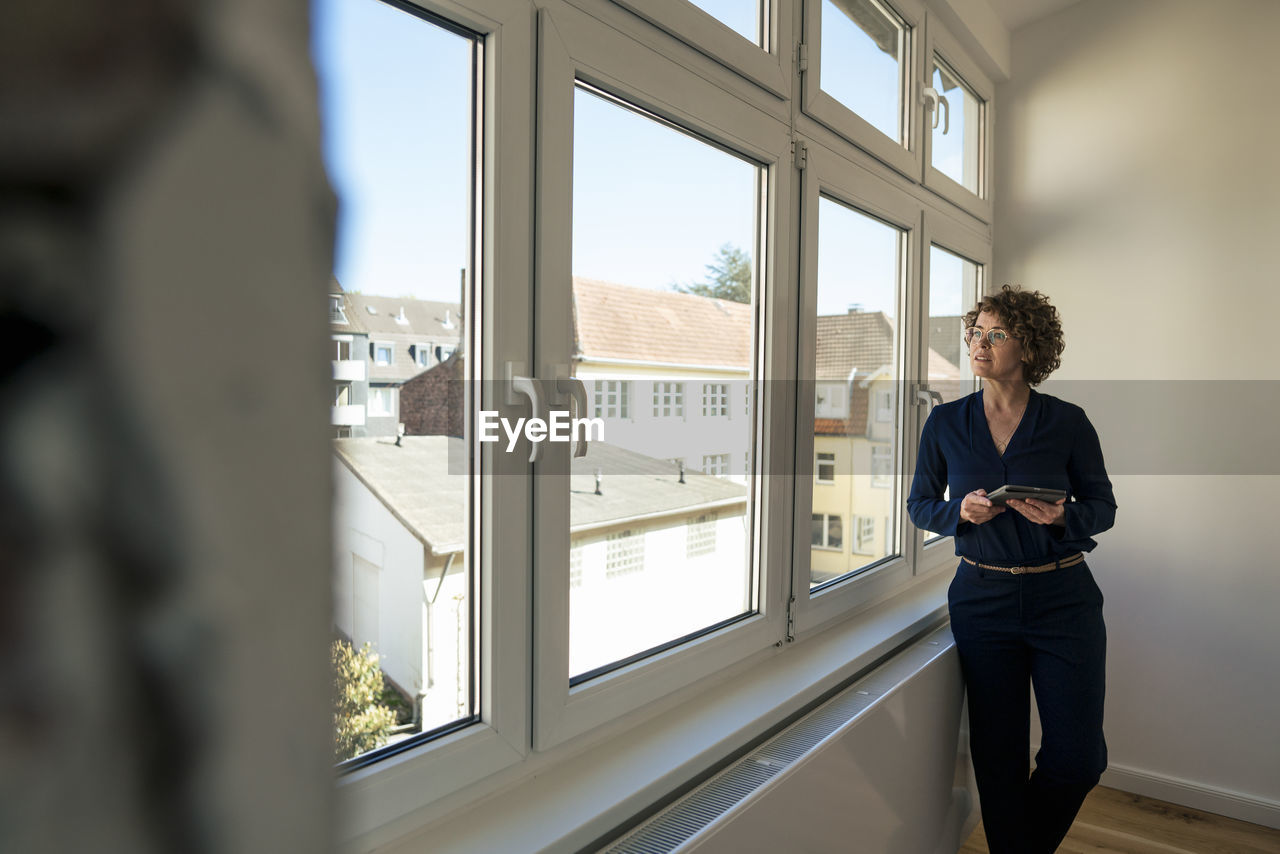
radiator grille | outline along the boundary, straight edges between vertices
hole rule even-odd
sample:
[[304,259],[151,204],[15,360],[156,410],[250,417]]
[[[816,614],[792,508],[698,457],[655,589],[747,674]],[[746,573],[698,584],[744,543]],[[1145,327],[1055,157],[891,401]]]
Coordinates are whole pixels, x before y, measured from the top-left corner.
[[599,850],[599,854],[669,854],[720,818],[829,737],[848,724],[883,693],[874,686],[891,686],[921,663],[922,657],[929,658],[938,653],[939,642],[927,640],[904,651],[892,660],[771,738],[750,753],[616,840]]
[[609,854],[660,854],[673,851],[779,773],[783,766],[767,761],[757,760],[753,754],[717,775],[622,838],[603,850]]

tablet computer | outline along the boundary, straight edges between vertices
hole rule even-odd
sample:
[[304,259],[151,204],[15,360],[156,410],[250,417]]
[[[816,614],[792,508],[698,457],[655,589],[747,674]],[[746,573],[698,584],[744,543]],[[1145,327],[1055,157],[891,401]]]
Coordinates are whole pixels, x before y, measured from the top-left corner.
[[1010,498],[1024,499],[1033,498],[1050,503],[1054,503],[1067,497],[1065,491],[1056,489],[1005,484],[986,496],[994,504],[1003,505]]

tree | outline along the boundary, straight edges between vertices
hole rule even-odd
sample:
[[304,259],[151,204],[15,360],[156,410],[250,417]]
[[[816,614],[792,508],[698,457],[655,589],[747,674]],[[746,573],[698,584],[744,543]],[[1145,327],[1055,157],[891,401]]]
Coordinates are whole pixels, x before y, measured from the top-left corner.
[[743,303],[750,303],[751,297],[752,265],[750,255],[729,243],[720,246],[712,263],[705,265],[709,275],[706,281],[684,285],[672,284],[673,289],[679,292]]
[[384,691],[383,675],[379,667],[379,658],[366,642],[358,652],[346,641],[338,639],[333,642],[331,649],[334,684],[334,707],[335,761],[341,761],[384,745],[397,721],[396,713],[380,702]]

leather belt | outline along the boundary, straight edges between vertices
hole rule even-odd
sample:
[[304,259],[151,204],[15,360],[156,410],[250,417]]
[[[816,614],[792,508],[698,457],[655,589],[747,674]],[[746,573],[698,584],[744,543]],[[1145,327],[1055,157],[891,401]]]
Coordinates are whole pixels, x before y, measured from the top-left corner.
[[1049,563],[1033,566],[1019,566],[1009,567],[992,565],[975,561],[967,557],[962,556],[962,561],[983,569],[1006,572],[1016,575],[1025,574],[1036,574],[1043,573],[1080,564],[1085,560],[1083,553],[1074,553],[1076,554]]

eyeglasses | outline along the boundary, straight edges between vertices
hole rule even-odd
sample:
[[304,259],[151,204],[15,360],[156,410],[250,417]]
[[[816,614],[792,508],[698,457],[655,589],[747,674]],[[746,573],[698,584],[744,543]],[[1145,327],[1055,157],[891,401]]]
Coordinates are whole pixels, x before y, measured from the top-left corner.
[[969,327],[964,332],[963,340],[967,346],[971,346],[981,338],[985,337],[992,347],[998,347],[1004,344],[1010,337],[1004,330],[997,327],[987,331],[985,333],[977,327]]

